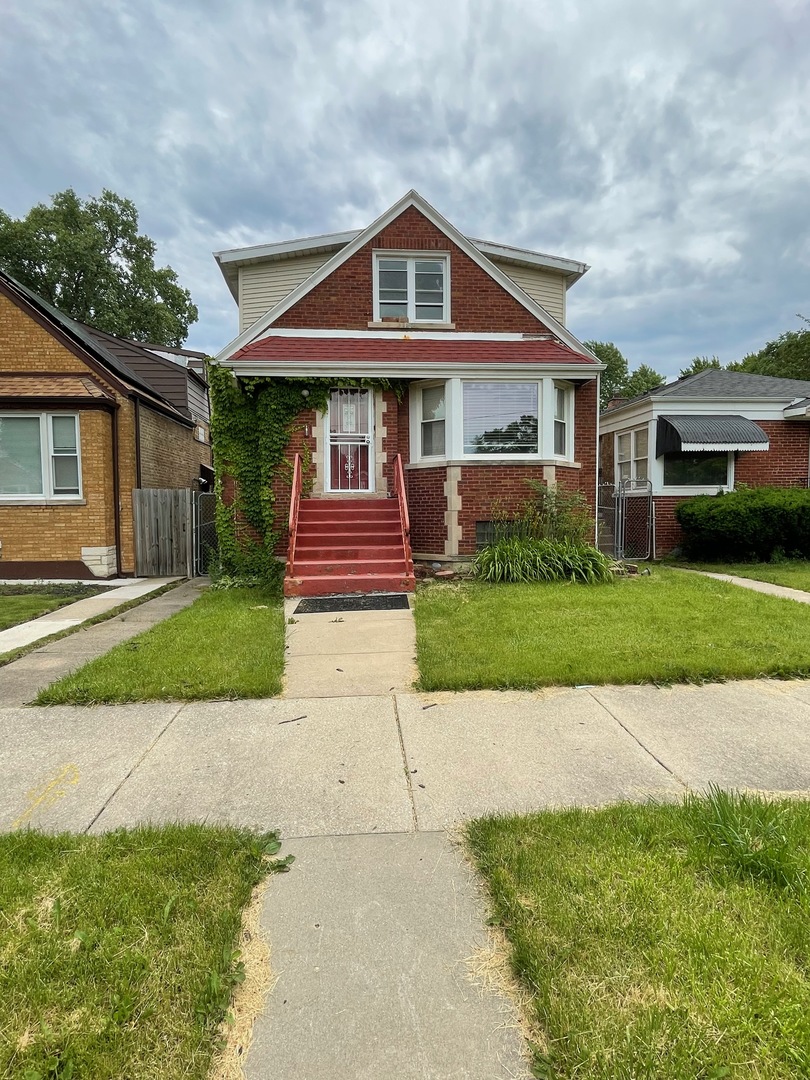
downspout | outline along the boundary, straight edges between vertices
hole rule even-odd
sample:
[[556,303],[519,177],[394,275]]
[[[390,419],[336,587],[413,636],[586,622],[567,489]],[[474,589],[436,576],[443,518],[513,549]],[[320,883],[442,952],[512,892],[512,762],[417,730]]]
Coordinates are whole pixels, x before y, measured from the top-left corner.
[[140,404],[138,396],[134,396],[134,414],[135,436],[135,452],[136,474],[136,487],[140,489],[142,480],[141,471],[141,450],[140,427]]
[[111,430],[113,477],[114,530],[114,535],[116,550],[117,575],[121,576],[123,572],[122,563],[121,528],[120,514],[121,510],[120,503],[119,449],[119,430],[118,425],[119,407],[117,403],[111,415]]

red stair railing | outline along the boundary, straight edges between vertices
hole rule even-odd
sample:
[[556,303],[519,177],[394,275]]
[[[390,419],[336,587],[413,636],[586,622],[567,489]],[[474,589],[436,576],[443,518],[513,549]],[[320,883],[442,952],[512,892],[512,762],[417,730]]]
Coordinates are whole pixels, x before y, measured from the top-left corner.
[[294,569],[295,551],[299,511],[302,491],[302,467],[300,454],[294,454],[292,485],[289,518],[289,540],[286,572],[288,577],[292,577]]
[[409,571],[413,566],[412,555],[410,541],[410,523],[404,479],[404,473],[401,455],[397,453],[394,458],[394,488],[398,502],[404,543],[406,560]]

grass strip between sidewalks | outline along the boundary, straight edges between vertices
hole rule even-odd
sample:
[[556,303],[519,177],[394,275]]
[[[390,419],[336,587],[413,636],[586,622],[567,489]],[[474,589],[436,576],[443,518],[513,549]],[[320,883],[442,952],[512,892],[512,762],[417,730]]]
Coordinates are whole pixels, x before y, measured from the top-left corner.
[[206,592],[190,606],[39,692],[35,704],[77,704],[82,705],[157,700],[191,700],[273,697],[281,691],[284,660],[284,627],[283,610],[277,589],[238,588]]
[[490,889],[493,924],[502,930],[533,1042],[534,1075],[550,1080],[718,1080],[722,1077],[769,1080],[810,1076],[810,896],[810,803],[777,802],[715,791],[679,806],[623,804],[599,811],[575,810],[473,821],[466,830],[471,852]]
[[243,911],[255,886],[272,870],[285,868],[285,861],[268,859],[280,846],[273,834],[260,836],[238,829],[177,825],[115,832],[96,837],[21,832],[0,836],[0,1002],[0,1074],[10,1080],[115,1080],[159,1077],[169,1080],[205,1080],[233,991],[244,975],[236,945]]
[[761,676],[800,677],[810,676],[810,619],[803,605],[675,569],[653,566],[651,575],[624,578],[607,585],[537,584],[433,583],[419,588],[415,610],[420,688],[426,691],[480,689],[527,689],[551,685],[662,683],[749,678]]

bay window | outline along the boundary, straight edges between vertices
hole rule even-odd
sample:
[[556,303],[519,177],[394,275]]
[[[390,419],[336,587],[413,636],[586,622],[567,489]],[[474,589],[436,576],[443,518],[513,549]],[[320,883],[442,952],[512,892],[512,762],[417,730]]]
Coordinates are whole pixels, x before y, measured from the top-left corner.
[[411,384],[411,462],[494,460],[527,459],[553,464],[573,458],[574,389],[572,384],[559,382],[549,377],[524,379],[455,379]]
[[52,499],[75,499],[81,497],[81,478],[78,415],[62,413],[1,413],[0,418],[0,500],[17,501]]
[[463,387],[463,454],[538,454],[538,382],[464,382]]
[[445,430],[446,422],[445,399],[445,385],[422,388],[421,393],[421,457],[445,457]]

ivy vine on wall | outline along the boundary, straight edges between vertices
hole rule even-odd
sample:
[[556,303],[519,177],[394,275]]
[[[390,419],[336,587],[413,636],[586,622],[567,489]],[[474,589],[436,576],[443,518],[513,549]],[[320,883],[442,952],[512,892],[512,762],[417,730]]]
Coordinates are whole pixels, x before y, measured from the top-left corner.
[[[292,463],[285,457],[300,413],[307,410],[325,411],[332,388],[343,386],[360,386],[370,389],[391,389],[401,401],[405,383],[387,380],[336,380],[263,377],[237,378],[228,370],[209,361],[207,368],[211,409],[211,434],[215,471],[216,517],[220,567],[223,573],[236,576],[272,577],[280,573],[280,564],[273,553],[286,525],[284,520],[277,520],[273,479],[281,474],[290,480]],[[311,489],[311,458],[307,447],[302,454],[305,490]]]

